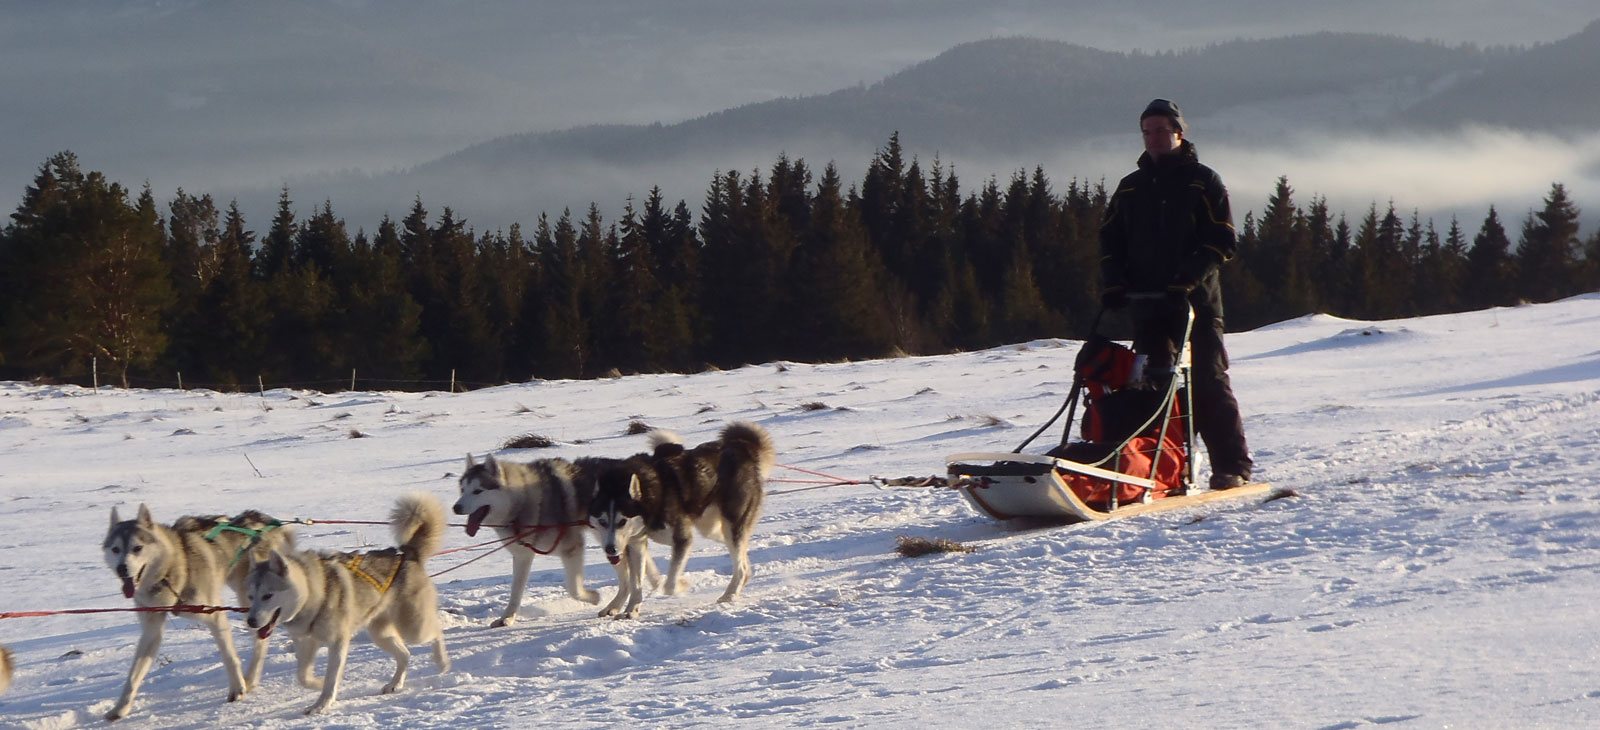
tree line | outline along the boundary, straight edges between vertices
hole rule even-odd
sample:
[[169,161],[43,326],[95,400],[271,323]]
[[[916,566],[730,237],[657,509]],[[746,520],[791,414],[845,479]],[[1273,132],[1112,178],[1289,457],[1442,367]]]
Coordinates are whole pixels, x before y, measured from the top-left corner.
[[[136,196],[64,151],[43,163],[0,236],[0,377],[85,382],[92,366],[122,381],[173,382],[173,374],[209,387],[343,384],[354,370],[363,381],[401,390],[451,380],[480,384],[638,372],[687,371],[777,360],[823,361],[973,349],[1043,337],[1084,337],[1098,317],[1098,227],[1108,195],[1103,183],[1072,180],[1059,192],[1040,167],[964,191],[953,167],[906,158],[897,133],[873,156],[861,181],[846,185],[831,162],[817,174],[805,161],[780,155],[768,170],[715,172],[697,217],[682,200],[669,206],[658,187],[608,221],[595,203],[582,213],[540,214],[532,227],[478,232],[446,206],[435,216],[419,197],[402,219],[352,233],[327,200],[300,218],[286,187],[265,233],[254,232],[237,208],[179,190],[163,212],[148,185]],[[1522,222],[1516,246],[1493,206],[1472,234],[1454,219],[1442,233],[1432,221],[1372,205],[1354,226],[1319,196],[1300,206],[1284,177],[1261,211],[1244,214],[1239,259],[1223,268],[1228,324],[1240,330],[1317,311],[1366,320],[1550,300],[1600,288],[1600,235],[1580,238],[1578,209],[1559,182]]]

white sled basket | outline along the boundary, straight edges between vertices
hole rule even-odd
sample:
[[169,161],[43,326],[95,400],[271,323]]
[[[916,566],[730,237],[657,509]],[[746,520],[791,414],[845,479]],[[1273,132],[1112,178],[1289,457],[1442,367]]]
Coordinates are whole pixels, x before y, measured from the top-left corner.
[[1061,473],[1079,473],[1148,488],[1156,485],[1150,480],[1045,455],[977,452],[954,454],[946,460],[951,486],[959,491],[977,511],[999,520],[1030,518],[1071,522],[1098,521],[1182,507],[1216,500],[1259,495],[1271,489],[1267,484],[1254,484],[1222,491],[1192,490],[1188,493],[1116,506],[1109,510],[1096,509],[1083,502],[1061,478]]

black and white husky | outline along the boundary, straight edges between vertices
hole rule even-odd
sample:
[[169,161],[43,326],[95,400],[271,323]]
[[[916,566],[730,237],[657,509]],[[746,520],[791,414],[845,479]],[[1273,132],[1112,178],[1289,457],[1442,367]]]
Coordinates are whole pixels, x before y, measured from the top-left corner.
[[[141,504],[135,519],[122,520],[114,507],[103,546],[105,563],[119,576],[122,593],[140,607],[170,606],[177,604],[220,605],[224,586],[231,587],[241,600],[245,599],[244,581],[250,555],[294,544],[292,535],[271,517],[251,510],[237,516],[181,517],[169,526],[155,523],[148,508]],[[226,611],[206,614],[189,614],[209,628],[220,653],[229,684],[228,701],[237,700],[258,683],[267,651],[265,638],[256,640],[249,670],[243,673],[229,630]],[[120,697],[105,716],[110,721],[126,716],[160,648],[167,612],[140,612],[141,632],[134,659]]]
[[652,452],[624,459],[596,462],[596,469],[582,471],[585,482],[592,477],[594,495],[589,504],[589,521],[608,558],[618,572],[619,594],[600,612],[600,616],[637,617],[643,592],[643,578],[655,568],[647,553],[648,540],[672,546],[672,553],[663,591],[670,596],[683,588],[682,575],[694,533],[725,543],[733,560],[732,576],[720,602],[735,601],[751,575],[748,552],[749,538],[760,516],[766,480],[776,457],[768,432],[753,423],[735,422],[724,428],[719,438],[687,450],[671,432],[658,431],[651,434]]
[[466,534],[473,537],[483,525],[491,525],[501,539],[508,542],[513,562],[511,593],[504,614],[491,624],[496,628],[514,623],[522,601],[535,554],[557,555],[564,567],[566,591],[575,599],[592,604],[599,603],[599,594],[584,585],[585,506],[592,491],[580,492],[575,479],[578,466],[561,458],[542,459],[526,464],[496,460],[491,454],[480,464],[469,454],[459,482],[460,497],[453,507],[455,514],[467,516]]

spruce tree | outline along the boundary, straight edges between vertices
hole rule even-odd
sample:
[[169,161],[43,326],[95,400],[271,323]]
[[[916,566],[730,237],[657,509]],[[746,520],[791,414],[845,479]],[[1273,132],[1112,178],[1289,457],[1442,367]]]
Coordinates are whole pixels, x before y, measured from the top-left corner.
[[348,255],[349,282],[342,290],[343,312],[340,330],[346,360],[360,381],[379,384],[406,383],[419,379],[430,347],[421,334],[421,307],[410,294],[401,261],[402,244],[398,226],[386,215],[381,221],[376,235],[369,245],[364,235],[358,235]]
[[174,301],[166,312],[164,327],[169,336],[169,345],[163,359],[165,366],[180,373],[188,373],[191,381],[205,368],[204,362],[213,354],[208,344],[200,341],[210,339],[202,328],[199,298],[219,269],[219,214],[210,195],[194,198],[179,188],[169,207],[163,257],[170,272]]
[[[1250,327],[1315,312],[1316,300],[1313,272],[1308,269],[1312,251],[1311,237],[1306,219],[1293,200],[1293,190],[1286,176],[1280,176],[1258,223],[1256,245],[1248,250],[1240,250],[1243,276],[1252,277],[1266,296],[1258,311],[1248,312],[1249,316],[1232,316],[1233,320],[1242,326]],[[1241,315],[1247,314],[1238,307],[1229,306]]]
[[4,232],[4,262],[9,305],[2,337],[9,365],[32,372],[73,377],[85,376],[96,361],[100,370],[115,374],[126,388],[130,370],[151,365],[167,345],[161,317],[173,299],[168,271],[162,258],[163,235],[160,218],[148,186],[135,205],[129,204],[126,190],[96,171],[84,172],[72,152],[53,155],[42,166]]
[[584,317],[579,297],[585,284],[578,252],[578,235],[569,210],[564,210],[552,230],[542,225],[536,235],[536,246],[540,252],[545,281],[542,299],[544,304],[543,325],[537,362],[545,377],[584,377],[588,352],[589,322]]
[[268,345],[269,313],[266,308],[264,287],[252,276],[252,252],[256,235],[248,229],[236,202],[232,201],[226,213],[214,250],[215,272],[206,282],[196,301],[192,345],[195,349],[198,370],[188,371],[199,382],[210,382],[225,386],[235,386],[254,382]]
[[607,320],[613,325],[601,334],[607,342],[606,351],[613,354],[613,365],[627,372],[644,372],[660,369],[667,359],[669,346],[660,335],[663,329],[657,304],[661,296],[661,288],[655,274],[648,239],[630,197],[625,203],[617,228],[617,242],[609,266],[611,273],[606,290],[609,294]]
[[1464,276],[1465,280],[1463,304],[1471,309],[1514,305],[1518,298],[1516,286],[1516,265],[1510,254],[1510,241],[1495,208],[1491,206],[1467,255]]
[[1579,211],[1568,195],[1563,184],[1554,183],[1542,209],[1536,213],[1531,212],[1526,220],[1516,256],[1518,264],[1519,290],[1523,297],[1536,302],[1551,301],[1580,292],[1578,271],[1581,254],[1581,240],[1579,236]]
[[287,270],[293,263],[296,222],[288,187],[284,186],[281,190],[276,214],[266,237],[262,240],[262,244],[256,258],[256,269],[258,278],[264,281]]
[[615,353],[609,351],[607,334],[616,323],[610,319],[609,301],[610,297],[611,266],[617,239],[615,229],[606,224],[597,204],[591,203],[578,229],[576,244],[578,275],[576,279],[578,311],[585,331],[585,338],[582,345],[584,371],[590,376],[609,371],[614,365]]
[[436,270],[430,283],[438,288],[429,292],[429,299],[444,309],[437,323],[442,329],[427,334],[433,348],[431,369],[436,378],[443,379],[455,371],[457,382],[498,382],[503,368],[504,351],[500,343],[492,339],[487,319],[485,291],[478,271],[477,238],[464,219],[458,219],[453,209],[446,205],[431,233]]
[[841,180],[832,162],[825,167],[810,206],[809,226],[795,252],[792,274],[794,290],[801,295],[786,309],[794,335],[791,357],[810,359],[856,358],[883,355],[889,350],[888,335],[878,309],[877,286],[884,274],[860,226],[854,220],[841,191]]
[[683,371],[695,366],[697,354],[696,337],[699,264],[698,243],[695,239],[692,216],[682,200],[672,212],[665,209],[660,187],[653,187],[647,197],[639,223],[649,253],[650,269],[654,272],[659,291],[655,312],[663,366],[676,371]]

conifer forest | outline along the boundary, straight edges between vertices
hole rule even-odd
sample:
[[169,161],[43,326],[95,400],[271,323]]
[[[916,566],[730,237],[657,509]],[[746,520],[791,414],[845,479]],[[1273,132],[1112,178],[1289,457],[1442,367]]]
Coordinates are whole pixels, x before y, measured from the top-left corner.
[[[814,362],[970,350],[1046,337],[1084,338],[1099,313],[1098,228],[1108,195],[1106,180],[1051,180],[1042,167],[964,187],[952,167],[906,156],[897,133],[875,153],[860,181],[780,154],[767,170],[714,172],[698,211],[653,189],[617,209],[546,212],[506,230],[478,231],[447,206],[415,198],[402,218],[351,231],[331,200],[314,202],[303,215],[286,187],[271,221],[246,221],[236,204],[178,190],[164,206],[148,186],[135,193],[62,151],[40,165],[0,235],[0,378],[158,387],[259,388],[438,390],[546,379],[697,370],[783,360]],[[1228,330],[1247,329],[1312,313],[1372,321],[1544,301],[1600,289],[1600,234],[1580,231],[1580,208],[1560,182],[1551,183],[1540,208],[1509,218],[1491,205],[1480,220],[1430,220],[1392,200],[1357,211],[1334,211],[1323,197],[1301,195],[1282,177],[1267,201],[1233,200],[1240,255],[1222,268]]]

